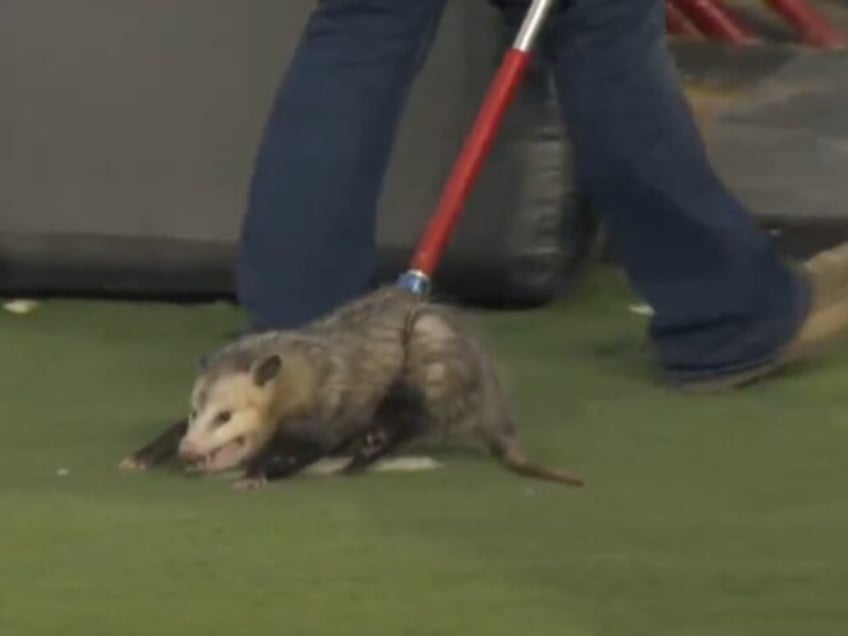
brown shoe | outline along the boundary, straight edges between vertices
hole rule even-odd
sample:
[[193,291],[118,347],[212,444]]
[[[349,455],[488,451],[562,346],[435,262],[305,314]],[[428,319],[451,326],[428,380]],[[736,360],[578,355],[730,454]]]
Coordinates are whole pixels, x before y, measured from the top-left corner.
[[744,386],[769,376],[790,364],[815,356],[848,332],[848,242],[815,255],[802,266],[801,273],[806,277],[812,293],[812,304],[807,316],[793,340],[769,362],[746,370],[707,380],[686,382],[680,387],[687,393],[703,394],[714,393]]

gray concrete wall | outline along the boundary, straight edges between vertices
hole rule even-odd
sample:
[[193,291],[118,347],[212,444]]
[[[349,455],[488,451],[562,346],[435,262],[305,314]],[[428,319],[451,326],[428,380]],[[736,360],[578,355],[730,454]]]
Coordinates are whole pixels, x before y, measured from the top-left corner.
[[[49,278],[52,266],[83,272],[77,282],[86,285],[84,272],[111,267],[114,285],[121,276],[143,275],[145,267],[195,273],[211,266],[225,276],[244,206],[254,153],[270,102],[314,0],[288,0],[284,2],[205,0],[137,2],[126,0],[6,0],[0,6],[0,287],[14,285],[33,270]],[[380,243],[407,246],[435,201],[444,176],[486,84],[496,51],[495,14],[485,2],[451,2],[430,61],[417,85],[402,129],[381,212]]]

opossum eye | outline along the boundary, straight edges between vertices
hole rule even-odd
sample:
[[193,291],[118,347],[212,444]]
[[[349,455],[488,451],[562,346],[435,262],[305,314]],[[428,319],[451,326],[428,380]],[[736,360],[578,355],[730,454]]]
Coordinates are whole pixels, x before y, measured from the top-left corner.
[[216,417],[215,421],[217,425],[221,425],[225,423],[231,419],[231,411],[221,411]]

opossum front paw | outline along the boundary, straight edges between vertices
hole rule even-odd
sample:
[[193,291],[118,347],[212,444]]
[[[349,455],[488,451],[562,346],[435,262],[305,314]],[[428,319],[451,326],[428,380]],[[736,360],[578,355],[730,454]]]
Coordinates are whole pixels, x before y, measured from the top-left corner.
[[375,455],[382,450],[389,440],[387,432],[382,429],[377,429],[366,434],[360,448],[360,453],[366,457],[370,457]]
[[119,470],[126,472],[133,472],[146,470],[148,467],[147,463],[133,456],[130,456],[123,459],[118,466]]
[[264,477],[254,477],[252,478],[245,478],[238,481],[234,484],[233,488],[238,491],[250,491],[257,490],[265,486],[268,480]]

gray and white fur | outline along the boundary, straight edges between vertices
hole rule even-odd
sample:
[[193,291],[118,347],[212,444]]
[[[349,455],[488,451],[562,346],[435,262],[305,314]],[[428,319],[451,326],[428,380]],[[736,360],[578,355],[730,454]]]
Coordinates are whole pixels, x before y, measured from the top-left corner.
[[[527,458],[518,439],[511,406],[494,361],[449,308],[425,301],[407,291],[395,286],[383,288],[350,303],[299,330],[269,332],[242,337],[221,348],[204,362],[193,386],[190,418],[156,439],[167,439],[165,456],[178,438],[177,452],[202,473],[244,467],[243,487],[253,487],[300,472],[319,459],[348,448],[354,456],[340,472],[350,474],[360,472],[406,443],[433,432],[447,439],[469,440],[479,443],[506,467],[520,475],[572,485],[583,485],[581,477],[538,465]],[[125,467],[144,466],[154,447],[157,440],[125,460]]]

